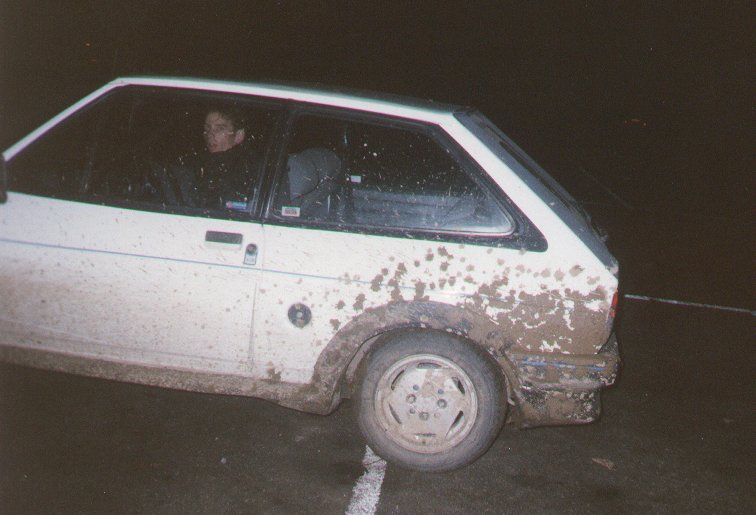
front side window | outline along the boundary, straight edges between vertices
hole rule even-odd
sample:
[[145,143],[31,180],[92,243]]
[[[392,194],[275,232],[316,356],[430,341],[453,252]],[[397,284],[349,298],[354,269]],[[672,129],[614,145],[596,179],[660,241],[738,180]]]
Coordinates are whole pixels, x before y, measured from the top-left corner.
[[391,229],[406,231],[478,235],[507,235],[515,229],[512,219],[494,197],[490,189],[476,177],[476,170],[450,149],[451,144],[429,128],[377,120],[373,123],[312,114],[300,116],[294,121],[285,153],[285,169],[279,181],[273,205],[273,216],[281,220],[382,230]]
[[124,88],[114,92],[53,128],[14,158],[9,165],[10,190],[57,198],[159,211],[167,210],[223,218],[251,212],[263,166],[267,145],[279,110],[274,106],[253,103],[243,97],[178,90],[151,88]]

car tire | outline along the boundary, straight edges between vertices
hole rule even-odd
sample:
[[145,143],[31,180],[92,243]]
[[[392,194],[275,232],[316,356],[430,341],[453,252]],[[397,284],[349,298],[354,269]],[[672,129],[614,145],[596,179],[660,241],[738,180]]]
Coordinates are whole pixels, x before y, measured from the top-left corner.
[[361,430],[371,448],[389,462],[405,468],[424,471],[449,471],[469,464],[482,455],[496,439],[506,415],[506,387],[501,370],[489,355],[478,346],[447,333],[428,331],[411,331],[396,335],[372,352],[368,358],[358,398],[358,419]]

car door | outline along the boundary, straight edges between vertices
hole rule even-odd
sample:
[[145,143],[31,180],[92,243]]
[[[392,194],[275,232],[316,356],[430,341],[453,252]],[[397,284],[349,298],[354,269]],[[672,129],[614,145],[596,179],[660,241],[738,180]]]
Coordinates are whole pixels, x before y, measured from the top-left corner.
[[[260,272],[262,227],[252,215],[269,139],[277,117],[277,106],[251,104],[235,97],[148,88],[123,88],[89,105],[49,131],[9,160],[9,198],[0,208],[0,336],[2,343],[117,361],[223,373],[249,375],[251,368],[251,340],[255,295]],[[242,112],[254,127],[247,128],[244,151],[254,155],[255,167],[232,200],[204,205],[197,200],[196,183],[207,168],[191,163],[203,158],[202,138],[203,120],[208,110],[229,108]]]
[[[492,193],[494,189],[434,126],[367,114],[355,115],[333,109],[300,112],[292,123],[281,161],[280,173],[265,230],[266,254],[256,310],[259,321],[254,330],[257,373],[294,382],[310,382],[316,361],[335,333],[370,309],[397,302],[432,301],[450,304],[484,302],[486,285],[491,293],[507,280],[507,273],[530,260],[525,251],[543,244],[527,240],[523,217],[516,233],[515,207],[506,205]],[[382,322],[375,317],[376,328]]]

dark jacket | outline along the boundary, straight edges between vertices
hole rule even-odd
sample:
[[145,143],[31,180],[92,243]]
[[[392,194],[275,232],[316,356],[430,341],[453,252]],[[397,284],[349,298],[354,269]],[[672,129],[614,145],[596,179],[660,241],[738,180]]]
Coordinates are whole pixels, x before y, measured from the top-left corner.
[[174,172],[174,176],[178,179],[180,192],[184,204],[191,206],[215,210],[227,210],[246,211],[252,198],[259,173],[260,161],[254,152],[242,143],[224,152],[211,153],[206,152]]

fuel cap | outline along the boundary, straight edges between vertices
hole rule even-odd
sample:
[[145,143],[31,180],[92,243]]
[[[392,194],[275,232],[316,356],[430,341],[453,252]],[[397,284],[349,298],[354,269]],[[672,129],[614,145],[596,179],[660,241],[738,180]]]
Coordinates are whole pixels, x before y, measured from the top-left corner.
[[311,320],[312,315],[310,308],[305,305],[300,303],[296,303],[291,306],[288,311],[288,317],[291,323],[297,327],[302,328],[306,326]]

